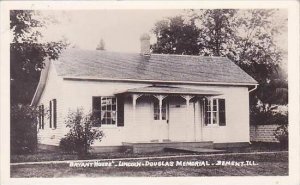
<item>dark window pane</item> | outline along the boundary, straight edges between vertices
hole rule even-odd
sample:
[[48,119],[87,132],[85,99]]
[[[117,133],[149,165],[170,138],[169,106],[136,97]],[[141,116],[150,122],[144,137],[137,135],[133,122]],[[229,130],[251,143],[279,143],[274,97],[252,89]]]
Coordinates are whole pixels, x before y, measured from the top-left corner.
[[217,111],[217,99],[213,99],[213,111]]
[[217,124],[217,112],[213,112],[213,124]]
[[210,123],[210,113],[209,112],[205,112],[205,125],[211,124]]
[[106,124],[106,120],[107,119],[103,118],[102,117],[101,124]]

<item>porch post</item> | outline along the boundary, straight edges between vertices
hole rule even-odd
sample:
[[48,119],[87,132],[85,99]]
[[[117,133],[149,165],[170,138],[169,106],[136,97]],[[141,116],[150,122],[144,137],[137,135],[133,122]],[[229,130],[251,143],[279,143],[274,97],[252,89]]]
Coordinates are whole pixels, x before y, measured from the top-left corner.
[[136,114],[135,116],[136,112],[136,101],[138,97],[137,94],[133,94],[132,97],[133,112],[133,121],[135,125],[136,121]]
[[162,95],[159,95],[159,120],[162,120],[162,102],[163,98]]
[[166,95],[154,95],[154,97],[156,97],[159,101],[159,120],[162,120],[162,103],[163,99],[167,97]]

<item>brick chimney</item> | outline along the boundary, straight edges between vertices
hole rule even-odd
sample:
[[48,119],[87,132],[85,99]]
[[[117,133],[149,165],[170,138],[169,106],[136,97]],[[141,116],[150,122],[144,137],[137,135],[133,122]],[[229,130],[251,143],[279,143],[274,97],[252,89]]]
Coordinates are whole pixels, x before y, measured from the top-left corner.
[[143,55],[150,55],[150,38],[149,34],[145,33],[143,34],[142,34],[140,38],[141,46],[140,54]]

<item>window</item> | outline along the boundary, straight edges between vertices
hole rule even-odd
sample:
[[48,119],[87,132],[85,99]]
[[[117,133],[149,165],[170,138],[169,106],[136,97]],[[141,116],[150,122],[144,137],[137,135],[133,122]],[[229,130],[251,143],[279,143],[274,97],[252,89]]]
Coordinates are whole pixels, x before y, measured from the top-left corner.
[[114,97],[93,97],[93,111],[97,119],[98,117],[100,121],[94,126],[109,125],[116,125],[117,115],[117,99]]
[[38,123],[39,129],[44,129],[44,105],[40,105],[39,107],[38,105]]
[[205,125],[215,125],[224,126],[226,125],[225,108],[225,99],[206,99],[204,100],[205,116],[204,114],[205,120]]
[[57,101],[58,100],[54,99],[50,101],[49,104],[49,127],[55,129],[57,128]]
[[159,120],[160,118],[160,114],[159,116],[160,112],[159,108],[159,104],[156,100],[154,103],[154,120]]
[[101,124],[104,125],[115,125],[116,123],[116,98],[110,97],[102,97],[101,100]]
[[[154,120],[159,120],[160,118],[159,102],[155,101],[154,104]],[[164,103],[163,101],[161,110],[162,116],[162,120],[166,120],[167,118],[167,106],[165,102]]]

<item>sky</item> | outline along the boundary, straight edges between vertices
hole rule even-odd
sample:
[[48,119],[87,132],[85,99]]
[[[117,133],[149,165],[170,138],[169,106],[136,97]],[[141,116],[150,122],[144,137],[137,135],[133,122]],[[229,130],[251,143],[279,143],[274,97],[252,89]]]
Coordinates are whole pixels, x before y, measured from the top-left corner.
[[[156,22],[166,17],[174,16],[183,13],[184,10],[84,10],[60,11],[54,10],[56,11],[47,11],[41,12],[47,16],[53,16],[58,20],[57,24],[48,25],[46,30],[43,33],[45,41],[52,41],[59,40],[64,37],[77,47],[83,49],[89,49],[94,50],[100,41],[101,37],[104,41],[106,50],[110,51],[125,52],[139,52],[140,48],[140,36],[144,33],[151,33],[151,30]],[[151,37],[151,42],[154,43],[154,37]]]
[[[64,37],[65,38],[78,48],[83,49],[95,50],[102,37],[104,41],[106,50],[120,52],[139,52],[140,48],[140,36],[144,33],[151,33],[151,29],[153,29],[156,22],[165,18],[187,13],[186,12],[187,10],[180,9],[160,10],[140,9],[124,10],[103,9],[99,10],[53,10],[41,11],[44,16],[54,17],[58,22],[55,24],[49,24],[43,32],[45,42],[46,41],[55,41],[60,40]],[[277,38],[278,46],[287,51],[287,26],[285,32]],[[277,12],[277,13],[273,21],[275,24],[287,19],[287,11],[282,9]],[[154,34],[151,37],[151,43],[155,42]]]

